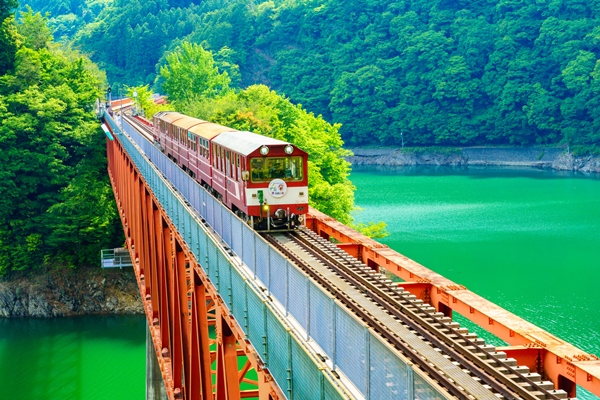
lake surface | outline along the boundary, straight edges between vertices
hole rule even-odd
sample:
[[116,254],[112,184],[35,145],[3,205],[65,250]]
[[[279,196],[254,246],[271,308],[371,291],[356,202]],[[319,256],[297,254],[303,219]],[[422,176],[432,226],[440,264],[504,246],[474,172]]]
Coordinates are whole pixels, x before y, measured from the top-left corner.
[[[477,168],[462,169],[440,168],[397,168],[355,167],[350,177],[356,188],[356,204],[363,210],[354,214],[357,221],[385,221],[390,235],[380,241],[410,258],[552,333],[589,353],[600,355],[600,178],[531,169]],[[578,398],[596,398],[581,391]]]
[[[544,171],[471,168],[467,170],[424,168],[385,169],[356,168],[350,178],[356,186],[356,204],[364,210],[355,215],[358,221],[386,221],[390,235],[381,241],[418,262],[590,353],[600,355],[600,179]],[[86,317],[47,319],[0,319],[0,399],[63,400],[143,399],[145,391],[145,316],[92,316]],[[592,399],[597,397],[579,390],[579,399]]]
[[0,319],[0,399],[70,400],[143,399],[145,395],[145,316],[98,316],[46,319]]

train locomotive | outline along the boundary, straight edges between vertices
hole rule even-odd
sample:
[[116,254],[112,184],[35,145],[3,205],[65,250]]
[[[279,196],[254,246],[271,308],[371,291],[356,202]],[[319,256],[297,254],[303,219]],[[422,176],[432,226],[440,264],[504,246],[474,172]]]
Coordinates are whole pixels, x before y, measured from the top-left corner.
[[302,225],[308,210],[308,157],[307,153],[289,143],[250,132],[241,131],[181,114],[177,112],[166,111],[154,114],[153,142],[173,161],[257,231],[292,230]]

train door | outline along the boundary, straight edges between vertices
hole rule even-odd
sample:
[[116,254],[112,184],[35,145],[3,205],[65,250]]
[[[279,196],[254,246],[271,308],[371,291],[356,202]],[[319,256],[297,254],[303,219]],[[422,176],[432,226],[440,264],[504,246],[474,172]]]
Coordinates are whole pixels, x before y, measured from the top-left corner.
[[243,204],[240,203],[239,186],[239,178],[241,174],[240,169],[240,156],[233,152],[228,152],[228,156],[227,163],[228,167],[227,171],[227,181],[228,203],[229,205],[234,204],[239,208],[243,207]]
[[231,183],[231,159],[232,153],[228,150],[225,151],[224,167],[223,171],[225,175],[225,186],[224,203],[231,207],[231,197],[230,193],[232,181]]

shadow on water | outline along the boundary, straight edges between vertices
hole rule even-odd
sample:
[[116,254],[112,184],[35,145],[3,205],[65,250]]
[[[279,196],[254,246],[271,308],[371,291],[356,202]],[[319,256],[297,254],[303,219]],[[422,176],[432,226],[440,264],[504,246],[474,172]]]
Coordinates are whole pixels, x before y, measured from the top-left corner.
[[404,176],[439,176],[456,175],[463,176],[473,179],[518,178],[527,178],[543,180],[548,179],[558,179],[562,178],[569,179],[577,178],[582,179],[600,179],[600,173],[585,174],[573,171],[561,171],[531,167],[513,166],[460,166],[438,165],[398,166],[370,165],[356,165],[351,167],[353,173],[375,173],[383,175]]
[[111,354],[90,354],[90,349],[94,343],[117,342],[122,346],[138,346],[145,341],[143,328],[145,321],[144,316],[87,316],[82,317],[43,319],[24,318],[20,319],[0,319],[0,399],[10,398],[29,399],[53,399],[57,398],[82,399],[82,394],[86,389],[83,382],[84,368],[95,357],[112,357]]

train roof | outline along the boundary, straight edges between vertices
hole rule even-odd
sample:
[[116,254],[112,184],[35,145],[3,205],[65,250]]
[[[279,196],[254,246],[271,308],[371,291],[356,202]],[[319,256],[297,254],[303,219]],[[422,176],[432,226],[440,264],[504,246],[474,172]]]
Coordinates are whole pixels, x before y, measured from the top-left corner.
[[199,124],[200,124],[207,122],[196,118],[195,118],[183,115],[182,116],[182,117],[172,122],[172,125],[182,129],[187,130],[186,131],[195,126]]
[[267,137],[250,132],[244,131],[234,131],[232,132],[224,132],[213,139],[213,142],[227,148],[246,156],[250,154],[259,148],[264,145],[270,146],[281,145],[287,145],[288,143],[283,141]]
[[186,116],[178,112],[171,111],[167,111],[165,112],[160,112],[156,114],[155,113],[155,118],[158,118],[165,121],[165,122],[172,123],[177,120],[182,118]]
[[198,136],[209,140],[222,133],[227,131],[232,132],[236,131],[235,129],[209,122],[203,122],[190,128],[189,132],[196,134]]
[[160,119],[177,127],[185,129],[185,130],[205,139],[209,140],[222,133],[228,131],[236,131],[235,129],[199,119],[187,116],[178,112],[172,111],[163,111],[155,114],[155,118]]

